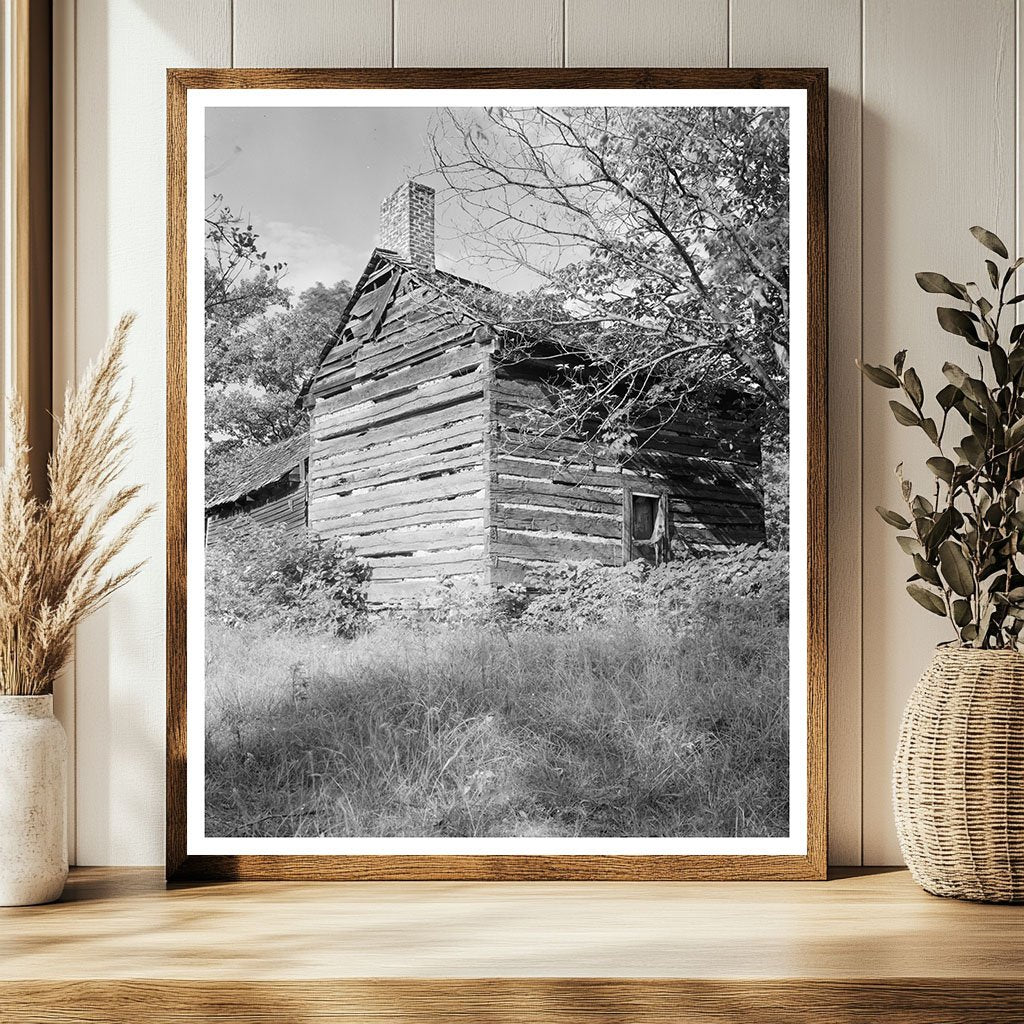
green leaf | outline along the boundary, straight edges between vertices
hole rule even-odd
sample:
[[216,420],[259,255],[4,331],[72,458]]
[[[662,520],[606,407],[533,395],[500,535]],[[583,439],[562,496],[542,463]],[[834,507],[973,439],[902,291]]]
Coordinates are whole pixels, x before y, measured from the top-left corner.
[[992,359],[993,367],[997,383],[1001,386],[1006,385],[1010,379],[1010,374],[1008,358],[1006,353],[997,342],[992,342],[989,347],[989,351]]
[[938,403],[944,412],[948,412],[956,403],[961,398],[961,393],[957,387],[952,384],[949,384],[940,389],[936,396]]
[[859,359],[855,361],[857,366],[866,377],[877,385],[887,388],[896,388],[900,387],[900,382],[898,377],[887,367],[864,364]]
[[1005,449],[1013,448],[1022,441],[1024,441],[1024,418],[1018,420],[1007,429],[1005,437]]
[[946,616],[946,609],[940,597],[920,584],[910,583],[906,588],[911,597],[927,610],[942,617]]
[[985,449],[973,434],[963,438],[961,442],[961,449],[965,459],[968,463],[976,468],[980,467],[985,462]]
[[920,406],[924,400],[924,394],[922,385],[920,379],[915,370],[911,366],[904,375],[903,385],[906,392],[916,406]]
[[919,495],[914,498],[911,509],[915,516],[920,517],[931,516],[934,512],[934,508],[931,502],[923,495]]
[[876,510],[882,519],[888,524],[898,529],[906,529],[910,528],[910,522],[894,511],[888,510],[881,506],[876,506]]
[[953,601],[952,608],[953,620],[958,627],[964,627],[970,623],[972,616],[971,606],[968,600],[958,599]]
[[993,288],[998,290],[1000,282],[999,273],[998,269],[993,261],[986,259],[985,264],[988,271],[990,281]]
[[927,582],[937,586],[941,586],[941,580],[938,573],[934,567],[922,557],[918,555],[914,555],[913,560],[915,568],[920,577]]
[[977,640],[979,633],[978,626],[972,623],[966,626],[961,630],[960,635],[963,641],[967,643]]
[[1003,305],[1014,305],[1024,301],[1024,294],[1019,294],[1021,295],[1016,295],[1005,301]]
[[964,597],[973,596],[975,587],[974,575],[970,563],[964,554],[959,544],[953,540],[946,540],[939,546],[939,565],[943,579],[956,594]]
[[896,538],[899,545],[905,553],[912,556],[917,555],[924,556],[925,550],[919,539],[913,536],[905,535]]
[[965,381],[969,379],[965,371],[955,364],[947,362],[943,364],[942,371],[944,375],[954,386],[962,391]]
[[908,426],[920,426],[921,420],[917,413],[897,401],[890,401],[889,405],[896,419],[901,425]]
[[952,461],[944,457],[938,456],[927,459],[926,465],[936,476],[947,483],[951,483],[955,467]]
[[954,517],[955,513],[952,508],[947,508],[937,516],[926,534],[922,534],[928,549],[933,552],[950,534],[954,528],[955,521]]
[[925,292],[936,294],[946,294],[966,301],[970,301],[964,286],[956,283],[939,273],[929,272],[919,272],[914,276],[918,284]]
[[893,365],[897,374],[901,374],[903,369],[907,353],[906,349],[898,351],[893,358]]
[[948,307],[938,307],[936,311],[938,322],[944,330],[955,335],[961,336],[974,343],[979,342],[975,324],[969,315],[964,311]]
[[938,433],[935,421],[931,418],[924,418],[920,424],[922,429],[928,437],[932,444],[938,446]]
[[987,317],[993,307],[990,301],[983,297],[978,300],[977,305],[982,317]]
[[1008,259],[1008,252],[1003,242],[993,233],[979,226],[973,226],[970,230],[973,236],[984,246],[994,252],[1003,259]]

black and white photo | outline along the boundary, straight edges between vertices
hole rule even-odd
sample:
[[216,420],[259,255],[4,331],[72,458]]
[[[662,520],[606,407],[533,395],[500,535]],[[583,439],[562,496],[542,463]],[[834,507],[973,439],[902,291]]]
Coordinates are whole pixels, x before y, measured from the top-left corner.
[[784,90],[611,91],[607,95],[443,90],[366,100],[366,92],[204,91],[189,98],[188,263],[189,852],[214,854],[785,855],[807,851],[807,183],[804,93]]

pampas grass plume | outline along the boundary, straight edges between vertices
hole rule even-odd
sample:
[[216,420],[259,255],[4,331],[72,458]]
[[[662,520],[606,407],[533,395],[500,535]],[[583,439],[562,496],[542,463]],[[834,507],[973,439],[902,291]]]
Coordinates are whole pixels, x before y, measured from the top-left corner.
[[9,419],[10,442],[7,461],[0,471],[0,695],[34,695],[52,693],[55,678],[72,653],[76,626],[141,569],[142,563],[116,569],[112,565],[154,507],[138,507],[139,487],[117,485],[131,444],[125,426],[129,397],[119,394],[126,340],[135,315],[123,316],[103,351],[87,370],[78,388],[68,386],[52,452],[47,461],[49,496],[44,502],[33,496],[29,467],[29,449],[24,409],[17,399],[11,403]]

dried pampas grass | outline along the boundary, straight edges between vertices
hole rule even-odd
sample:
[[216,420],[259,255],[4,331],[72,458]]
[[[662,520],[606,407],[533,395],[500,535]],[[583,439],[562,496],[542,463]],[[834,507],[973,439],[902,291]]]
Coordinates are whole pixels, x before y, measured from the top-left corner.
[[72,652],[76,625],[140,570],[142,562],[120,570],[111,567],[153,506],[137,509],[126,520],[120,515],[135,505],[141,487],[114,487],[128,455],[129,437],[125,427],[128,399],[118,393],[126,340],[135,316],[123,316],[102,354],[89,367],[79,388],[67,387],[64,412],[48,462],[49,498],[43,503],[34,497],[31,488],[25,414],[19,402],[12,403],[9,427],[11,437],[6,464],[0,470],[0,695],[38,695],[52,692],[54,680]]

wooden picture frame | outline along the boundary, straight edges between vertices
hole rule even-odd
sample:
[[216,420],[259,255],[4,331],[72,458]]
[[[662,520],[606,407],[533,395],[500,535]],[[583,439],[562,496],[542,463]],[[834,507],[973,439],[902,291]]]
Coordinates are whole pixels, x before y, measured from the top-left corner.
[[[166,868],[168,879],[481,880],[572,879],[612,880],[767,879],[821,879],[826,873],[827,508],[827,295],[827,71],[819,69],[520,69],[396,70],[170,69],[167,75],[167,205],[168,387],[167,414],[167,806]],[[807,531],[806,849],[798,853],[772,854],[601,855],[267,854],[190,853],[187,840],[187,505],[188,501],[187,452],[187,108],[192,90],[391,89],[755,89],[800,90],[806,94],[806,295],[807,329],[806,377]],[[624,522],[622,542],[627,549],[635,542]]]

